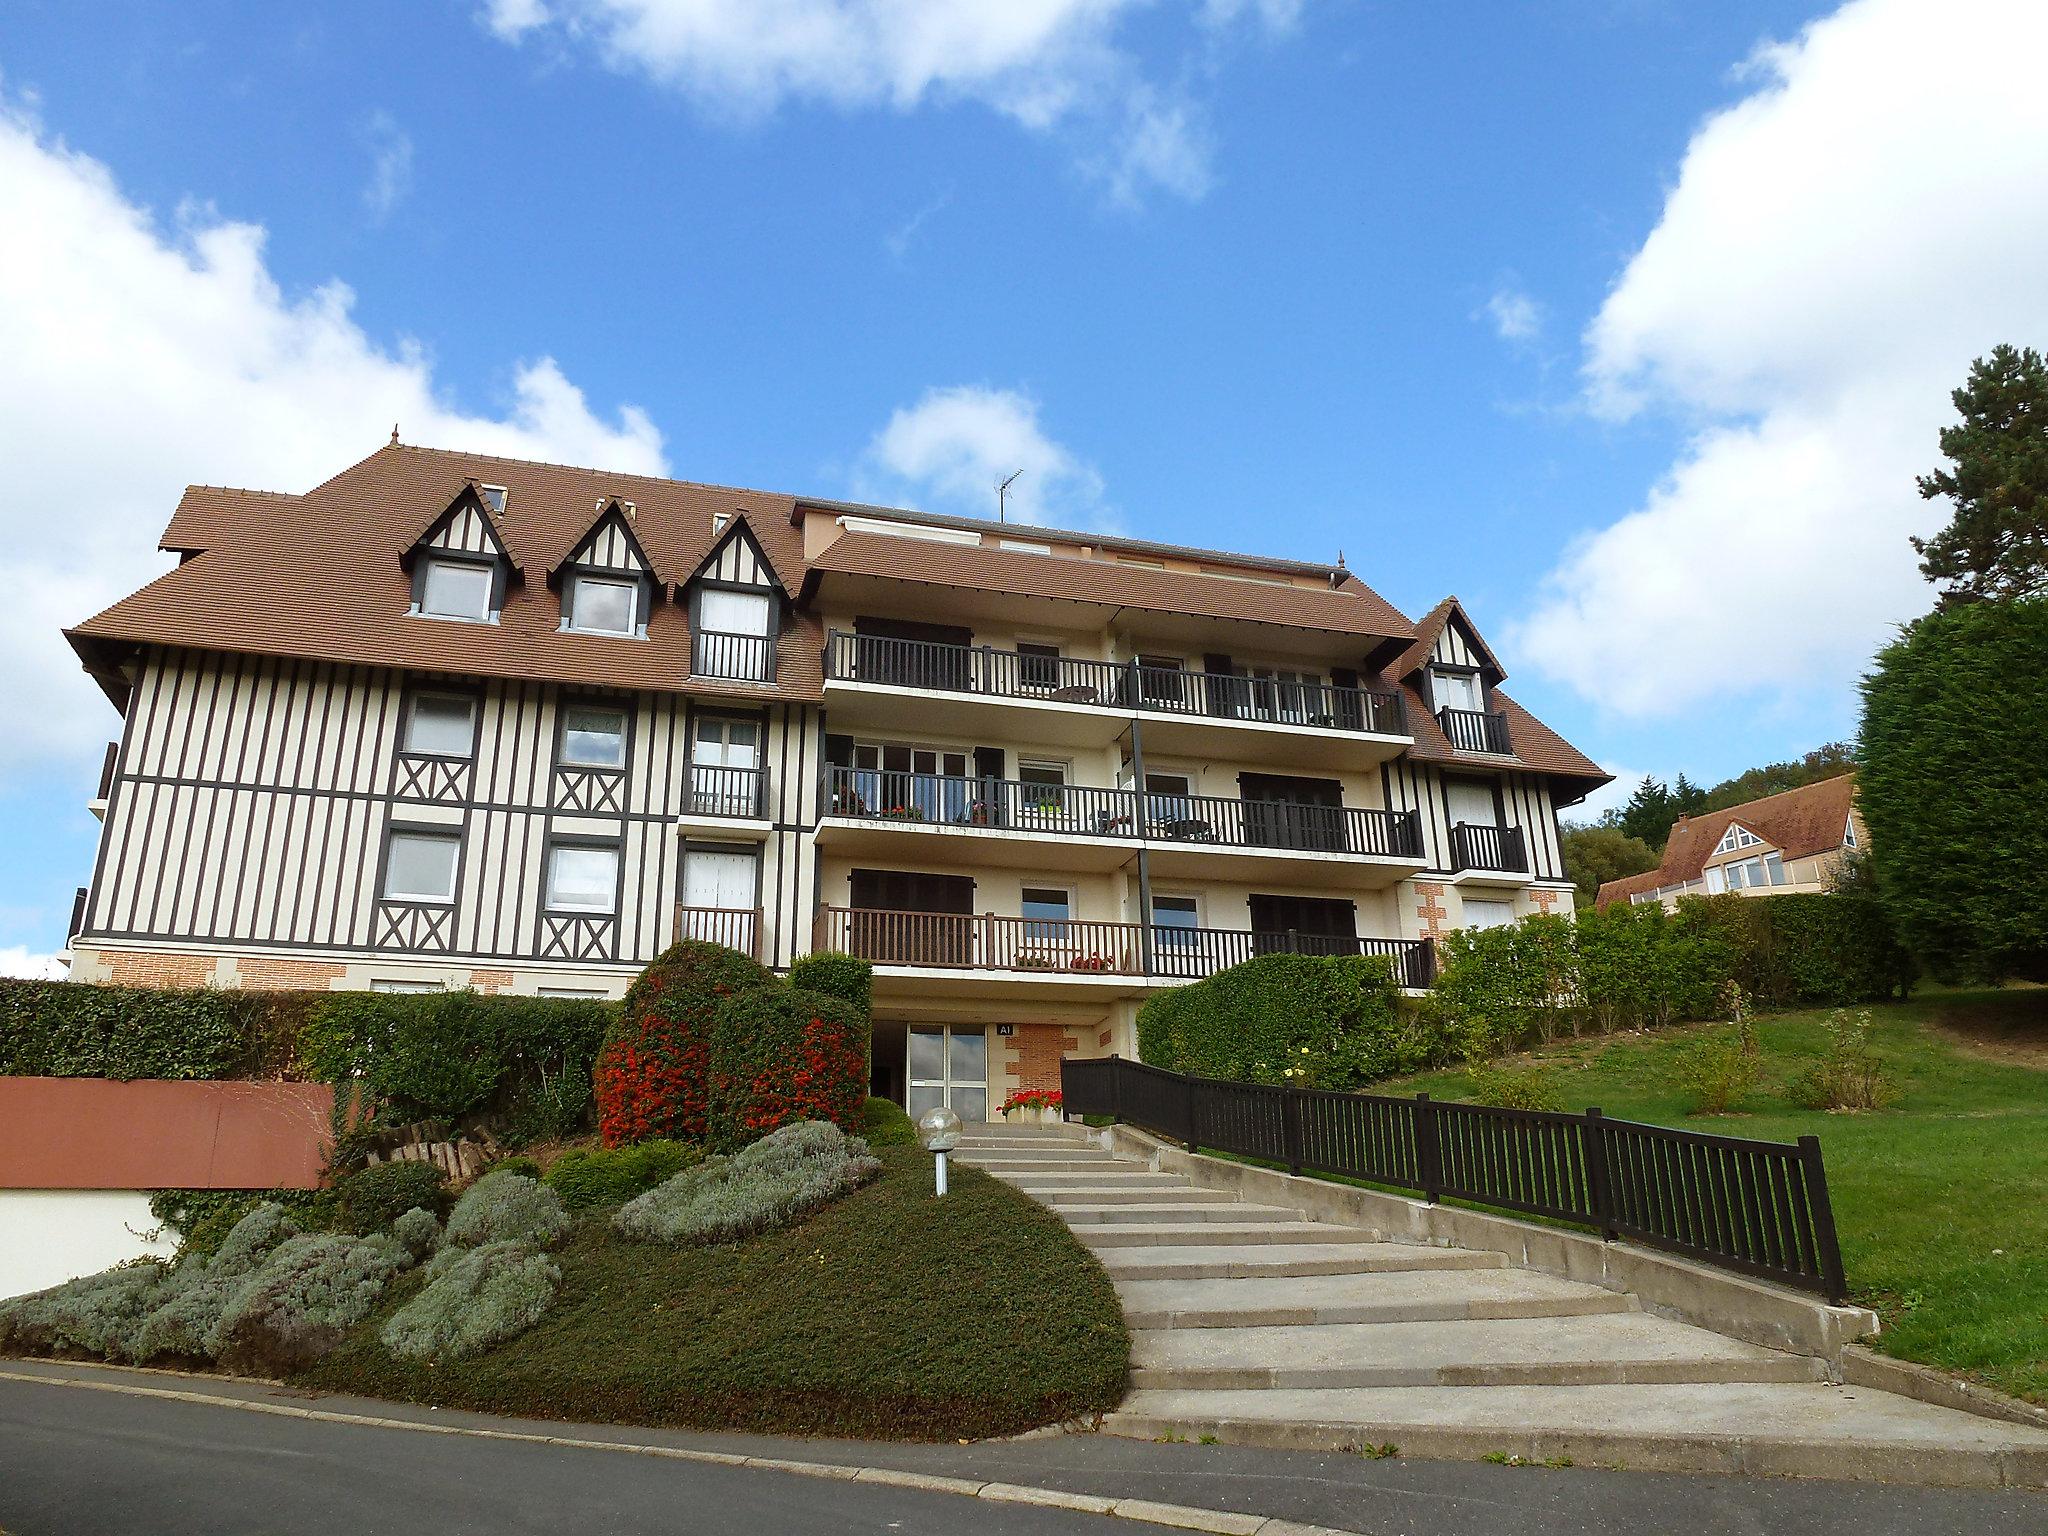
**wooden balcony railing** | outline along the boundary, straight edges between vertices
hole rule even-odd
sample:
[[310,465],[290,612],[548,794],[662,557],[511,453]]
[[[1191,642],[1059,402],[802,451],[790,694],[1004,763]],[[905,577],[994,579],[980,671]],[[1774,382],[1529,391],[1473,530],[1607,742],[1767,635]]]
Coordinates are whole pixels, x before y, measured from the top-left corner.
[[1438,711],[1437,718],[1441,729],[1453,748],[1458,751],[1509,756],[1511,749],[1506,718],[1504,712],[1467,710],[1445,707]]
[[914,824],[987,827],[1063,837],[1079,834],[1173,842],[1422,859],[1420,820],[1415,812],[1180,794],[1139,793],[1133,790],[833,766],[826,770],[822,802],[828,815]]
[[748,682],[773,682],[777,676],[775,640],[767,636],[700,630],[693,635],[692,670],[693,676]]
[[1451,828],[1451,863],[1454,871],[1481,870],[1526,874],[1530,872],[1525,835],[1521,828],[1458,823]]
[[757,768],[716,765],[690,764],[686,770],[687,775],[684,802],[686,814],[709,817],[759,819],[764,813],[765,772]]
[[998,649],[832,632],[824,657],[826,678],[995,697],[1104,706],[1124,710],[1297,725],[1375,734],[1406,735],[1399,700],[1389,691],[1084,659],[1021,654]]
[[1379,955],[1391,960],[1399,985],[1425,987],[1434,976],[1435,950],[1430,941],[1217,929],[1069,919],[1028,918],[995,914],[955,914],[825,906],[819,911],[813,947],[843,951],[881,965],[1030,973],[1092,974],[1196,980],[1262,954],[1283,953],[1314,955]]
[[696,939],[736,949],[756,959],[760,959],[761,908],[726,908],[677,905],[675,939]]

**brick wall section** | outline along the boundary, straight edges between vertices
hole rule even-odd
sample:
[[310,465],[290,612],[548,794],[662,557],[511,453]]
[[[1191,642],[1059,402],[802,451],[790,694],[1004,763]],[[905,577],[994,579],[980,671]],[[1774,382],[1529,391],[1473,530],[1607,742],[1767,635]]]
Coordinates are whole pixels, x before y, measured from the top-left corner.
[[470,984],[483,994],[489,995],[509,990],[513,984],[514,976],[510,970],[477,969],[471,972]]
[[1426,936],[1432,939],[1440,939],[1444,931],[1444,920],[1449,913],[1442,900],[1445,888],[1441,883],[1416,881],[1414,887],[1418,900],[1416,915],[1420,919]]
[[1530,898],[1541,913],[1549,914],[1557,903],[1559,898],[1559,893],[1553,890],[1537,889],[1530,892]]
[[346,967],[341,964],[262,957],[242,956],[233,961],[241,987],[258,990],[328,990],[346,974]]
[[1080,1052],[1080,1041],[1074,1033],[1056,1025],[1018,1023],[1013,1041],[1013,1052],[1004,1072],[1014,1089],[1057,1089],[1061,1086],[1060,1061],[1063,1054]]
[[213,980],[216,962],[212,956],[168,953],[162,954],[104,951],[100,957],[108,969],[108,981],[115,985],[174,988],[195,988],[207,985]]

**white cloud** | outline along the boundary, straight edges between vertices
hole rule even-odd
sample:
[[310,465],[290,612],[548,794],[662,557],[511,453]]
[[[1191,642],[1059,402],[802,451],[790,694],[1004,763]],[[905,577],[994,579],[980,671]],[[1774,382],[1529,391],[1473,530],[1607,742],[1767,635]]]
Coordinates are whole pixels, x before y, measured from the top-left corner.
[[[885,108],[905,113],[929,104],[974,101],[1036,132],[1065,132],[1077,141],[1077,162],[1119,201],[1130,202],[1155,189],[1196,199],[1210,187],[1209,140],[1197,106],[1183,91],[1149,83],[1137,59],[1115,40],[1125,18],[1152,7],[1150,0],[815,0],[489,0],[480,17],[491,33],[514,45],[548,32],[593,48],[612,69],[642,73],[715,112],[745,119],[769,114],[786,102],[817,103],[843,110]],[[1267,36],[1285,35],[1297,23],[1301,0],[1208,0],[1194,11],[1197,31],[1184,50],[1214,58],[1217,42],[1250,15]]]
[[61,980],[67,978],[69,971],[68,964],[53,954],[32,952],[22,945],[0,947],[0,976],[36,980]]
[[1501,339],[1510,342],[1532,341],[1541,333],[1544,312],[1535,300],[1512,284],[1502,284],[1491,296],[1484,307],[1484,313]]
[[371,174],[364,190],[364,202],[374,220],[383,221],[411,191],[413,179],[414,147],[410,137],[386,111],[378,110],[364,124],[362,137],[371,154]]
[[409,441],[651,472],[664,470],[661,435],[635,407],[604,421],[549,357],[517,365],[499,383],[501,414],[467,413],[450,403],[418,345],[380,346],[351,319],[351,292],[338,282],[295,297],[282,292],[264,266],[264,230],[188,207],[168,229],[127,200],[104,165],[47,138],[31,121],[0,103],[0,371],[0,420],[6,423],[7,494],[0,506],[0,674],[6,675],[9,729],[0,738],[0,768],[51,756],[84,762],[119,723],[58,633],[167,568],[154,545],[186,482],[196,480],[301,492],[377,448],[397,421]]
[[1794,702],[1837,703],[1890,626],[1931,606],[1906,536],[1941,524],[1946,512],[1919,499],[1911,478],[1937,461],[1936,435],[1971,359],[2001,341],[2038,343],[2048,328],[2040,252],[2048,246],[2048,102],[2035,65],[2048,49],[2048,7],[1981,0],[1856,0],[1790,42],[1761,48],[1742,73],[1752,92],[1696,131],[1656,227],[1628,264],[1587,332],[1586,390],[1593,410],[1614,419],[1662,410],[1690,423],[1687,447],[1637,510],[1568,550],[1516,642],[1543,670],[1633,715],[1675,711],[1700,698],[1772,689]]
[[897,409],[869,446],[858,492],[863,499],[988,518],[997,512],[996,484],[1018,470],[1024,471],[1007,493],[1007,512],[1012,522],[1098,527],[1111,519],[1103,503],[1103,483],[1095,470],[1045,434],[1038,420],[1039,403],[1020,392],[975,386],[929,389],[914,406]]

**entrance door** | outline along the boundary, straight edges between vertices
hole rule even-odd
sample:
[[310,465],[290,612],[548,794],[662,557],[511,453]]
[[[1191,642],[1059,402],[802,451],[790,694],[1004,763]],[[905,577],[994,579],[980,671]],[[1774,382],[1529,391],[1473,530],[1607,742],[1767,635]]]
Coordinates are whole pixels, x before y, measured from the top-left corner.
[[1317,851],[1344,851],[1346,844],[1342,811],[1342,786],[1340,781],[1249,773],[1239,776],[1248,842],[1260,846]]
[[972,925],[974,882],[970,877],[898,871],[855,869],[851,875],[851,901],[855,910],[849,927],[855,954],[878,963],[964,967],[973,964]]
[[1254,953],[1293,953],[1313,955],[1341,955],[1358,953],[1355,905],[1349,901],[1287,896],[1252,895],[1249,899]]
[[986,1034],[982,1027],[948,1026],[912,1026],[907,1039],[908,1113],[914,1121],[929,1110],[942,1104],[952,1107],[964,1122],[977,1123],[988,1119]]
[[685,852],[677,937],[703,939],[755,954],[755,910],[757,902],[757,856],[751,852],[690,849]]

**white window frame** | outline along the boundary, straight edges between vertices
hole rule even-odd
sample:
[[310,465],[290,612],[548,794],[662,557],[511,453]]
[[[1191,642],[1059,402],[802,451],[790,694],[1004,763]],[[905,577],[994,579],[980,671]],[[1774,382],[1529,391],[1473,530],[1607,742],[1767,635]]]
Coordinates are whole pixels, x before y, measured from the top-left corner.
[[[382,896],[386,901],[446,905],[453,905],[459,883],[462,848],[460,832],[419,826],[397,826],[387,831]],[[429,892],[397,889],[393,884],[394,861],[392,856],[401,841],[429,842],[446,845],[451,851],[448,867],[447,891]]]
[[[459,556],[440,551],[429,551],[423,557],[427,566],[421,577],[418,600],[410,609],[415,615],[448,622],[495,623],[498,617],[496,571],[496,561]],[[482,575],[484,582],[482,613],[436,610],[429,602],[435,575],[440,570]]]
[[[645,626],[640,616],[641,581],[636,577],[596,572],[574,572],[570,578],[570,599],[562,627],[570,632],[621,637],[637,637],[645,634]],[[607,588],[625,588],[627,595],[627,622],[624,629],[586,622],[583,594],[586,585]]]
[[486,506],[494,516],[502,516],[509,501],[509,491],[507,487],[499,485],[479,484],[480,496]]
[[[453,761],[472,759],[475,753],[478,701],[473,695],[434,690],[422,690],[411,695],[407,709],[402,752],[409,757],[429,757]],[[465,713],[465,741],[460,751],[448,751],[416,745],[414,737],[420,706],[427,702],[459,704]]]
[[1477,922],[1467,921],[1461,926],[1474,931],[1484,931],[1489,929],[1513,926],[1516,921],[1513,901],[1496,898],[1466,898],[1462,904],[1464,916],[1471,917],[1473,907],[1489,909],[1489,916],[1496,910],[1504,914],[1498,921]]
[[1764,840],[1738,823],[1731,822],[1715,850],[1718,853],[1734,852],[1761,844]]
[[1073,767],[1068,761],[1039,756],[1025,757],[1020,756],[1017,763],[1019,810],[1025,814],[1040,818],[1064,815],[1070,799],[1063,792],[1055,795],[1048,801],[1034,801],[1031,794],[1034,789],[1052,787],[1034,783],[1026,778],[1026,770],[1056,772],[1059,776],[1058,782],[1062,791],[1073,786]]
[[[558,760],[560,766],[593,769],[617,772],[624,770],[629,755],[632,713],[626,706],[592,701],[571,701],[562,704],[559,734]],[[618,761],[597,761],[571,756],[569,715],[576,710],[615,712],[620,720]]]
[[559,986],[539,986],[535,995],[542,998],[588,1000],[604,1000],[609,994],[602,988],[565,987]]
[[[706,586],[699,596],[699,622],[704,632],[766,639],[774,628],[774,603],[772,593],[756,590],[738,591],[727,588]],[[753,604],[759,604],[760,628],[730,628],[711,622],[708,610],[714,600],[721,598],[747,602],[751,611]]]
[[[564,839],[548,844],[544,868],[543,903],[548,912],[581,915],[616,916],[618,904],[618,885],[622,856],[621,844]],[[587,904],[558,899],[556,884],[558,858],[565,853],[609,854],[611,861],[611,884],[600,904]]]
[[1845,817],[1842,846],[1852,850],[1859,847],[1854,825],[1853,815]]

